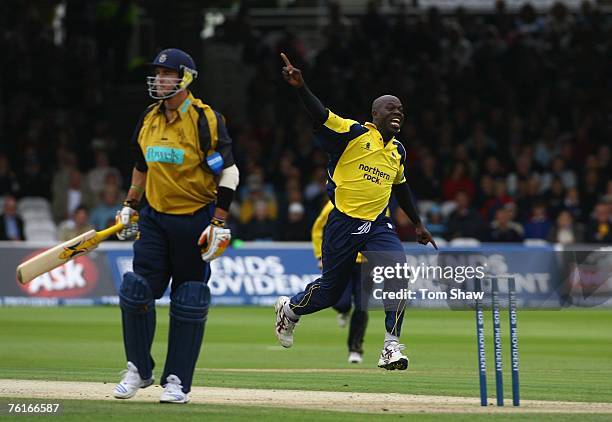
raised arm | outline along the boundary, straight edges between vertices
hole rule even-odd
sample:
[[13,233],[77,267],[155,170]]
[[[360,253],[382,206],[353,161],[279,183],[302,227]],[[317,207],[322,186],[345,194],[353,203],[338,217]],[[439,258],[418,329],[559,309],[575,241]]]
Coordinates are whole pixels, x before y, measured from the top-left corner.
[[319,99],[312,93],[305,83],[300,69],[294,67],[284,53],[280,53],[285,65],[282,70],[283,77],[288,83],[296,89],[301,100],[305,108],[317,126],[321,125],[328,119],[329,112],[323,105]]

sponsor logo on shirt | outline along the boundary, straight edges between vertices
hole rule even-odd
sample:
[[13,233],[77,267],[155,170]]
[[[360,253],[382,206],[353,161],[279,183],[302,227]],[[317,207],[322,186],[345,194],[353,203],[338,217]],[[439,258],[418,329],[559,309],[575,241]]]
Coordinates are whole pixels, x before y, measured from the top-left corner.
[[182,164],[184,161],[184,151],[180,149],[168,147],[150,146],[147,149],[146,155],[145,157],[147,162],[157,162],[175,164]]
[[360,170],[364,171],[363,178],[372,182],[380,185],[382,180],[390,180],[391,176],[387,173],[382,171],[376,167],[366,165],[362,163],[358,165]]

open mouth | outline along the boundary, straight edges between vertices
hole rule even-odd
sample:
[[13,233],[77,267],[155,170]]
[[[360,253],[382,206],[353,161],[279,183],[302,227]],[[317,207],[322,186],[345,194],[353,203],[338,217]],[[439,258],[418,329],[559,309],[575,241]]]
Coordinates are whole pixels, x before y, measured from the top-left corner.
[[399,130],[401,125],[401,119],[396,117],[397,118],[392,118],[390,121],[390,126],[394,129]]

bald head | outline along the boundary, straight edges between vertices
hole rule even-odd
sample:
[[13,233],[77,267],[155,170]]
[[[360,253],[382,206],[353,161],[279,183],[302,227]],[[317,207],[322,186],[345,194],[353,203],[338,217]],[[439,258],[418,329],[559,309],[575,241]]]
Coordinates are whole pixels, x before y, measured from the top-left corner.
[[372,104],[372,114],[374,114],[374,111],[380,109],[380,108],[385,106],[388,102],[395,102],[400,104],[401,106],[401,101],[396,97],[392,95],[382,95],[374,100]]
[[375,99],[372,104],[372,120],[382,135],[386,142],[399,132],[404,119],[402,102],[398,98],[392,95],[384,95]]

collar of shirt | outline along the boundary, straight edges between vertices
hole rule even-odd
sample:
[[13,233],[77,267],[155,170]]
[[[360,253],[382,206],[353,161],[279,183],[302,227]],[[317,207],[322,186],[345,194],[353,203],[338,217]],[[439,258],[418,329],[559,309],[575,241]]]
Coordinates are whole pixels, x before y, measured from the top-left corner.
[[380,133],[377,127],[374,123],[368,122],[364,122],[364,126],[368,128],[371,132],[374,131],[376,132],[376,139],[380,141],[384,147],[385,149],[389,149],[393,147],[393,142],[391,141],[397,140],[393,137],[385,144],[381,134]]
[[[176,109],[174,114],[175,118],[182,119],[184,114],[188,113],[189,110],[194,101],[193,94],[188,90],[188,95],[181,105]],[[166,109],[165,105],[165,101],[162,100],[157,112],[161,113],[165,113]]]

